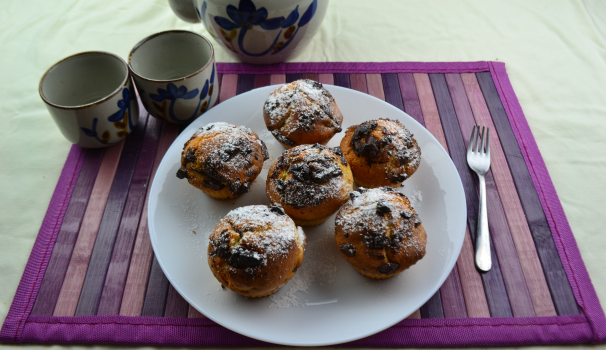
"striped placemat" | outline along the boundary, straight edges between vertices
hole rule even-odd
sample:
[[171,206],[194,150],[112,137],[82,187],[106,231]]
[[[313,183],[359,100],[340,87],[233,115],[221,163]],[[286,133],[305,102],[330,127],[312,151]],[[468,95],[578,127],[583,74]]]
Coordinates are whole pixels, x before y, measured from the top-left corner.
[[[606,320],[544,164],[505,71],[504,64],[493,62],[464,63],[294,63],[269,66],[251,66],[243,64],[217,64],[221,102],[254,88],[306,78],[357,90],[384,100],[409,114],[428,129],[449,153],[461,177],[467,200],[468,225],[461,254],[452,272],[438,292],[422,307],[407,319],[381,333],[347,344],[351,346],[470,346],[548,344],[599,342],[606,339]],[[145,344],[160,345],[257,346],[265,344],[236,334],[212,322],[188,305],[169,283],[153,255],[147,227],[147,194],[155,172],[164,154],[179,133],[179,126],[162,122],[149,116],[142,106],[139,122],[132,134],[123,142],[107,149],[89,150],[72,147],[14,300],[0,334],[1,342]],[[479,273],[474,266],[474,242],[478,209],[477,179],[466,163],[467,142],[474,124],[487,125],[491,130],[491,168],[486,177],[493,266],[488,273]]]

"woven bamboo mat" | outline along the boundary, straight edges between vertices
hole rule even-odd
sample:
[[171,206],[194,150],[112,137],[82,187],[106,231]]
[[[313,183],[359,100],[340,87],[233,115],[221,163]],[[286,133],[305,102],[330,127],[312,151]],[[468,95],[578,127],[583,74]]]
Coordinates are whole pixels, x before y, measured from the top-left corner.
[[[218,64],[221,102],[255,88],[306,78],[361,91],[383,100],[406,112],[429,130],[449,153],[461,177],[467,200],[468,223],[461,255],[450,275],[436,294],[408,319],[381,333],[350,344],[356,346],[457,346],[577,343],[603,340],[606,332],[604,316],[550,180],[502,64],[487,62],[466,63],[315,63],[256,67],[239,64]],[[0,341],[7,342],[95,343],[237,346],[255,346],[263,343],[238,335],[213,323],[187,304],[166,279],[153,255],[147,227],[147,191],[162,157],[179,133],[179,126],[162,122],[152,117],[141,107],[140,120],[133,133],[123,142],[107,149],[89,150],[72,148],[13,304],[0,334]],[[467,166],[465,153],[471,129],[474,124],[487,125],[491,130],[491,168],[486,177],[493,266],[488,273],[479,273],[474,266],[473,253],[478,207],[477,179]]]

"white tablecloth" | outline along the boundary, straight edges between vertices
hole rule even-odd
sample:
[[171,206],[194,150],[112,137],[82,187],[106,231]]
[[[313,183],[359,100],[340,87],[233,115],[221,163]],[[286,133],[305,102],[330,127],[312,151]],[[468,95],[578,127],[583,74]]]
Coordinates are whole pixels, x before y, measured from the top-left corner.
[[[505,62],[510,78],[544,158],[600,299],[606,302],[606,235],[603,230],[606,225],[606,185],[602,171],[606,171],[606,27],[606,1],[585,1],[490,1],[480,0],[458,1],[392,1],[332,0],[322,27],[307,49],[292,61],[309,62],[342,61],[463,61],[496,60]],[[37,92],[39,78],[49,66],[64,57],[81,51],[100,50],[113,52],[126,58],[134,43],[155,32],[171,29],[185,29],[206,33],[202,25],[182,22],[173,15],[166,1],[132,0],[80,1],[68,0],[3,1],[0,10],[0,120],[5,123],[0,132],[0,323],[5,318],[70,147],[52,121]],[[234,61],[221,49],[215,45],[218,62]]]

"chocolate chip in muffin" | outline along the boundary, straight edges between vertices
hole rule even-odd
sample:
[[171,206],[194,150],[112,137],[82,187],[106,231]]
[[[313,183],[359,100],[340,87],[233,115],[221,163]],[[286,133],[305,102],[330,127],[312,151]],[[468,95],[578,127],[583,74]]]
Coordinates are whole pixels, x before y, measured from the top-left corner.
[[225,259],[229,257],[231,253],[230,242],[230,235],[228,230],[223,230],[220,234],[218,239],[215,241],[210,241],[212,248],[210,252],[210,256],[217,256],[221,258]]
[[386,234],[381,232],[377,232],[372,230],[365,234],[363,238],[364,242],[368,249],[382,249],[389,243],[389,239]]
[[[228,182],[228,180],[224,178],[216,171],[214,166],[210,163],[204,163],[203,171],[202,169],[201,171],[202,173],[212,179],[218,182]],[[200,171],[200,170],[193,168],[191,169],[193,170]]]
[[392,211],[390,207],[388,205],[385,199],[381,199],[377,204],[377,208],[376,211],[377,215],[382,216]]
[[178,177],[176,178],[183,179],[188,178],[187,171],[183,166],[177,171],[176,176]]
[[388,275],[394,273],[398,269],[400,265],[397,263],[387,263],[383,265],[381,265],[377,270],[383,274],[384,274]]
[[402,210],[400,213],[401,217],[405,218],[407,219],[412,217],[413,213],[411,210]]
[[332,151],[338,156],[340,160],[342,165],[347,166],[347,160],[344,155],[340,146],[337,146],[332,148]]
[[312,162],[308,165],[311,172],[311,176],[314,181],[318,183],[322,183],[326,182],[332,178],[337,177],[343,175],[341,168],[336,164],[332,162],[327,159],[321,159],[315,162]]
[[257,253],[247,250],[242,247],[237,247],[231,251],[231,256],[227,260],[227,264],[235,268],[239,269],[254,268],[263,265],[263,256]]
[[378,124],[376,121],[367,121],[355,126],[354,130],[354,134],[352,138],[352,147],[354,142],[362,140],[362,139],[367,137],[371,132],[377,128]]
[[286,215],[286,214],[282,206],[280,205],[273,205],[269,207],[270,212],[272,212],[279,215]]
[[[192,163],[196,164],[196,159],[194,149],[190,148],[185,151],[185,155],[183,160],[182,165],[176,174],[177,178],[182,179],[188,178],[187,172],[187,168],[186,168],[188,164]],[[189,144],[189,140],[187,143],[186,141],[185,148]]]
[[300,113],[298,120],[298,126],[303,130],[309,132],[315,129],[315,125],[316,119],[320,117],[320,111],[316,110],[317,111],[304,111]]
[[354,246],[352,244],[348,243],[341,243],[339,247],[340,251],[346,256],[348,257],[352,257],[355,256],[356,252],[356,250]]
[[388,245],[389,247],[393,249],[397,249],[402,241],[403,241],[405,234],[406,236],[406,231],[401,230],[393,233]]
[[401,173],[399,174],[390,174],[389,178],[391,183],[400,183],[407,179],[408,177],[409,176],[405,173]]
[[186,165],[190,163],[196,163],[196,159],[195,152],[192,148],[188,148],[185,154],[184,161],[184,165]]
[[[270,159],[269,158],[269,155],[267,147],[264,141],[260,139],[257,141],[261,144],[262,150],[263,159],[266,160]],[[254,156],[257,157],[257,155]]]
[[373,257],[377,259],[378,260],[383,260],[385,259],[385,255],[382,253],[370,252],[365,253],[370,257]]
[[271,130],[272,135],[281,143],[291,146],[295,146],[296,144],[294,141],[283,135],[277,130],[273,130],[272,132]]
[[353,142],[353,149],[355,154],[359,156],[363,156],[367,158],[367,162],[372,163],[373,159],[380,156],[380,142],[372,135],[370,135],[363,141],[361,139]]
[[314,89],[321,90],[322,90],[323,86],[322,84],[316,81],[309,79],[304,79],[305,82],[311,85]]
[[311,171],[308,165],[304,163],[299,163],[295,164],[292,164],[289,166],[288,173],[292,174],[292,177],[297,180],[301,182],[311,182],[312,180],[312,176]]
[[378,127],[378,123],[374,121],[366,121],[354,127],[354,133],[352,137],[350,145],[351,145],[355,154],[359,156],[363,156],[367,158],[367,162],[371,163],[373,158],[379,157],[380,153],[381,143],[370,133]]
[[237,195],[241,194],[246,193],[249,191],[249,184],[245,182],[246,183],[241,182],[239,177],[227,185],[227,187],[232,194]]
[[225,186],[225,185],[220,182],[210,179],[207,179],[203,181],[203,185],[214,190],[218,191],[226,187]]

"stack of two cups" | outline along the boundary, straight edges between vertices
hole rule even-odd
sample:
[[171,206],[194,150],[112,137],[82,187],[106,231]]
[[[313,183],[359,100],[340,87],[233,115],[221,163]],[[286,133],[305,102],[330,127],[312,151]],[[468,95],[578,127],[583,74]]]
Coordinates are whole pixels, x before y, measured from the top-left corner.
[[39,92],[55,122],[64,136],[71,142],[81,147],[92,148],[106,147],[122,140],[133,130],[138,120],[139,109],[131,75],[143,105],[152,116],[168,122],[187,123],[198,117],[216,103],[219,90],[213,46],[207,39],[193,32],[173,30],[154,34],[142,40],[130,51],[128,64],[117,55],[106,52],[84,52],[70,56],[60,61],[47,70],[39,83]]

